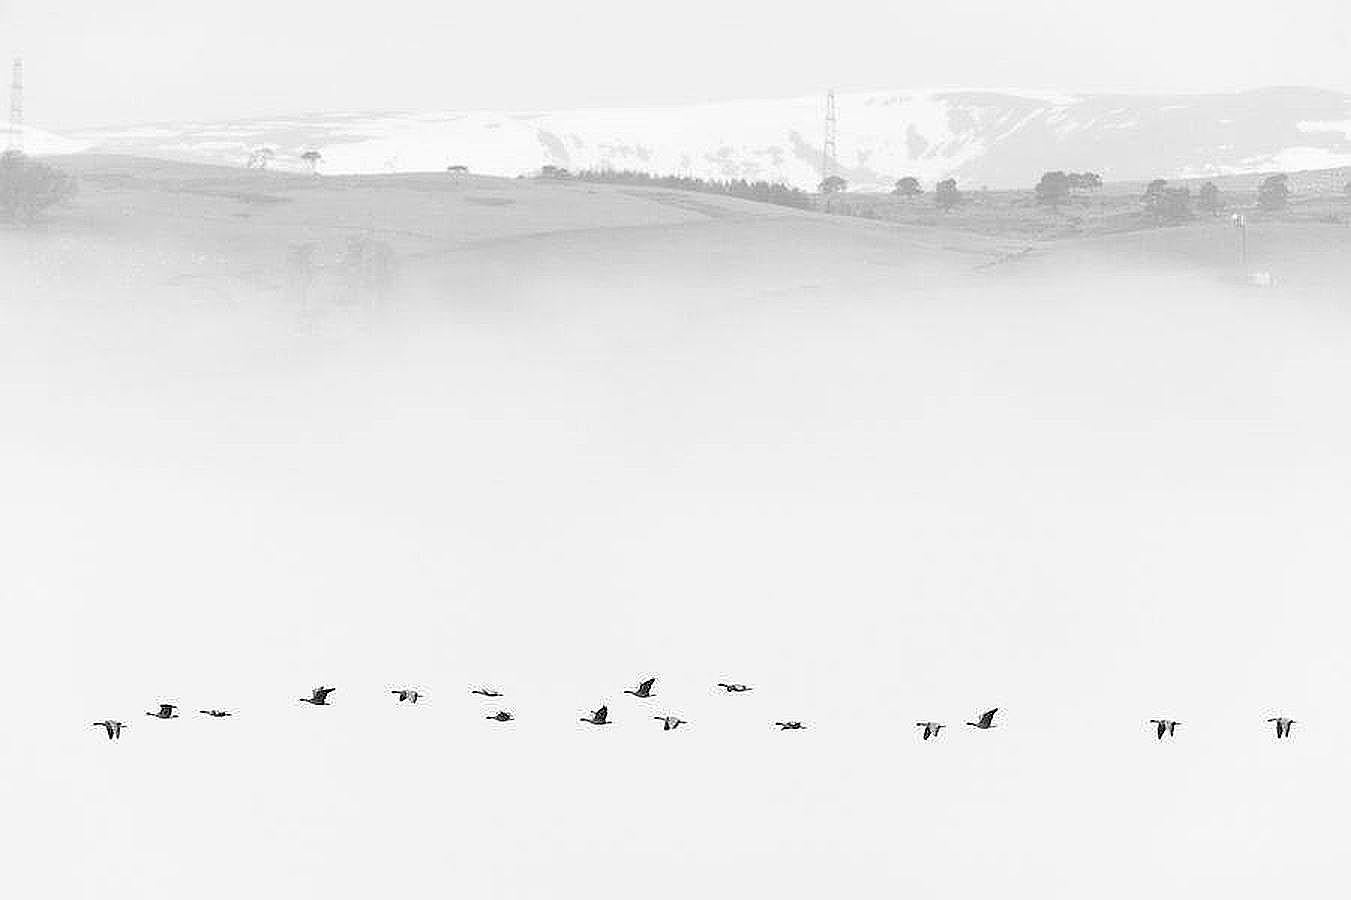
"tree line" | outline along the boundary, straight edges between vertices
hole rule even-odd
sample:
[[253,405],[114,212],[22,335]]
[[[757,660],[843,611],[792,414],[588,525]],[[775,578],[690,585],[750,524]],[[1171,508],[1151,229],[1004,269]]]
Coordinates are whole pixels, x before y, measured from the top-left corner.
[[782,182],[741,179],[708,179],[684,175],[656,175],[644,171],[624,169],[583,169],[573,173],[562,167],[544,166],[539,176],[548,179],[574,179],[580,181],[678,189],[687,191],[722,195],[803,209],[812,209],[815,205],[813,198],[806,192]]

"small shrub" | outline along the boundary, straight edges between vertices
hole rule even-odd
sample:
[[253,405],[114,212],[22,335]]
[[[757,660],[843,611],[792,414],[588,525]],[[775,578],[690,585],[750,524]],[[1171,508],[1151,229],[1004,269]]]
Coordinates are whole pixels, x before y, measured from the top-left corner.
[[847,190],[848,185],[846,179],[838,175],[829,175],[818,185],[820,193],[824,194],[841,193]]
[[948,178],[938,182],[935,186],[934,195],[935,203],[946,213],[962,202],[962,196],[957,187],[957,181],[953,178]]
[[913,197],[922,194],[923,190],[918,179],[913,176],[905,176],[896,181],[893,194],[903,197]]
[[18,151],[9,151],[0,156],[0,220],[22,224],[29,224],[35,221],[48,209],[73,198],[77,192],[77,183],[74,177],[51,166],[31,159]]
[[1193,214],[1191,206],[1191,190],[1187,187],[1169,188],[1165,179],[1155,179],[1148,186],[1142,199],[1146,214],[1161,222],[1176,222],[1192,218]]
[[1037,203],[1055,208],[1069,199],[1074,179],[1080,176],[1071,176],[1062,171],[1047,171],[1041,178],[1035,188]]
[[1261,183],[1258,190],[1258,204],[1261,209],[1269,211],[1279,211],[1287,208],[1290,192],[1287,174],[1277,174],[1265,178]]
[[1198,205],[1200,209],[1213,215],[1218,215],[1224,204],[1218,188],[1213,182],[1208,181],[1200,187],[1198,194]]

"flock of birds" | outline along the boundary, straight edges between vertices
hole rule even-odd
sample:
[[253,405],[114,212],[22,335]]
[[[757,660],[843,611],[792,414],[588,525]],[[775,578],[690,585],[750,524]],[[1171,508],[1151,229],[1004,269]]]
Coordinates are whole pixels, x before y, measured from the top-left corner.
[[[1158,740],[1175,737],[1175,730],[1182,723],[1168,719],[1149,719]],[[320,706],[330,706],[329,697],[336,689],[332,687],[320,686],[313,689],[310,696],[299,698],[299,702]],[[623,692],[644,701],[654,697],[655,676],[640,680],[635,689],[627,689]],[[92,723],[93,727],[103,728],[109,740],[119,740],[127,724],[121,721],[108,719]],[[609,717],[608,705],[602,705],[579,720],[589,725],[602,726],[614,723]],[[996,728],[995,718],[1001,709],[997,707],[985,711],[976,721],[967,721],[965,725],[981,730]],[[923,741],[938,737],[947,724],[932,721],[915,722]],[[1277,739],[1287,739],[1296,720],[1282,716],[1266,719],[1274,725]],[[413,688],[398,688],[390,691],[400,703],[416,704],[425,695]],[[179,718],[177,704],[160,703],[157,711],[148,711],[144,714],[161,720]],[[674,715],[664,714],[651,717],[661,722],[663,731],[672,731],[689,722]],[[806,729],[807,725],[798,719],[773,722],[780,731],[797,731]],[[716,686],[729,694],[745,693],[754,689],[744,684],[719,682]],[[512,722],[516,717],[509,710],[500,709],[484,718],[500,723]],[[486,699],[503,698],[502,692],[486,687],[476,687],[470,692]],[[214,718],[231,717],[231,711],[212,708],[198,710],[199,714]]]

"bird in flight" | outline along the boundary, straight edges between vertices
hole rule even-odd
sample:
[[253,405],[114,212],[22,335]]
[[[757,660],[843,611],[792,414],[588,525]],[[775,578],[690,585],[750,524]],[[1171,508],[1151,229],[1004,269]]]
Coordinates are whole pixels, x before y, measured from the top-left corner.
[[1268,723],[1274,723],[1276,730],[1276,735],[1278,739],[1290,737],[1290,728],[1297,721],[1290,718],[1284,717],[1274,717],[1267,720]]
[[335,688],[321,686],[314,689],[311,697],[305,698],[306,697],[299,698],[300,702],[305,702],[314,705],[330,705],[327,699],[329,694],[335,690]]
[[397,689],[390,692],[397,696],[399,702],[409,702],[416,704],[422,696],[417,690],[409,689]]
[[495,690],[490,688],[482,686],[471,690],[472,694],[478,695],[489,698],[495,698],[503,696],[501,692]]
[[915,726],[923,729],[922,736],[923,740],[927,741],[932,737],[938,737],[940,730],[947,726],[941,723],[931,722],[917,722]]
[[603,705],[598,709],[592,712],[589,718],[582,718],[580,721],[590,724],[597,725],[604,725],[611,724],[608,719],[608,707]]
[[514,717],[512,713],[507,711],[498,711],[497,713],[485,717],[485,718],[499,722],[506,722],[513,721]]
[[683,724],[688,724],[687,721],[674,716],[667,715],[665,716],[653,716],[654,719],[663,722],[663,731],[669,731],[674,730]]
[[123,728],[128,727],[121,722],[113,720],[106,720],[104,721],[92,723],[93,727],[101,727],[105,729],[109,740],[120,739]]
[[751,691],[753,689],[747,685],[736,683],[718,683],[718,687],[723,688],[728,693],[738,693]]
[[175,711],[177,707],[175,704],[161,703],[157,712],[146,712],[146,715],[162,719],[169,719],[178,717]]
[[1156,735],[1158,740],[1162,740],[1166,734],[1169,738],[1174,737],[1174,731],[1177,725],[1182,723],[1173,720],[1159,719],[1151,719],[1150,723],[1156,726]]
[[977,722],[967,722],[966,724],[970,726],[985,730],[996,727],[993,720],[1000,708],[994,708],[984,712]]
[[803,730],[807,727],[800,721],[791,720],[789,721],[785,721],[775,722],[774,724],[779,727],[781,731],[796,730]]
[[231,716],[233,712],[215,709],[204,709],[199,711],[198,713],[217,718]]
[[625,690],[624,693],[640,698],[645,699],[653,696],[652,689],[656,679],[655,676],[644,680],[639,683],[636,690]]

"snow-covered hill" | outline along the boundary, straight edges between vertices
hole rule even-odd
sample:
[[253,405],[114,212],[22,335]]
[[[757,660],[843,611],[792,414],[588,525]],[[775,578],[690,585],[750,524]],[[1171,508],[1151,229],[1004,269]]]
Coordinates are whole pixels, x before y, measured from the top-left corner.
[[[898,176],[910,174],[929,182],[951,175],[965,186],[1015,187],[1030,185],[1046,169],[1094,170],[1111,180],[1316,168],[1351,164],[1351,95],[1305,88],[1276,88],[1233,94],[1145,96],[1115,95],[1051,95],[1012,91],[903,91],[839,94],[838,165],[853,189],[888,188]],[[599,109],[526,113],[507,112],[320,114],[229,122],[197,122],[87,131],[69,136],[76,144],[98,150],[241,166],[259,147],[273,150],[275,167],[304,168],[300,153],[315,148],[324,156],[319,170],[331,174],[430,171],[462,164],[479,173],[516,176],[550,164],[574,169],[604,166],[709,177],[783,180],[805,188],[818,183],[823,141],[824,97],[742,101],[658,109]]]

